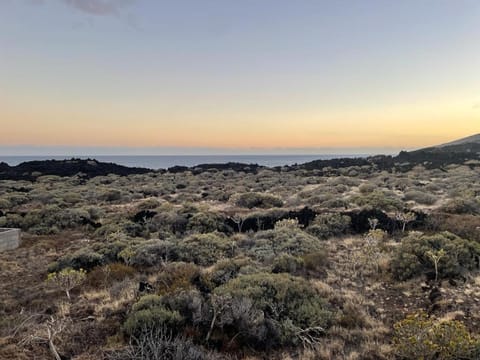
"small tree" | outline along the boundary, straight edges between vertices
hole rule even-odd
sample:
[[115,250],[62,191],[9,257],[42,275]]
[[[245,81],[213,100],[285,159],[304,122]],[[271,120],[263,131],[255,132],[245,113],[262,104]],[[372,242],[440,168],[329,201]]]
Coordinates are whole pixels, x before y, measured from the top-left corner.
[[31,334],[22,339],[18,344],[22,346],[29,345],[36,343],[43,343],[48,344],[49,349],[52,355],[56,360],[60,360],[62,359],[54,343],[54,342],[59,336],[67,327],[69,323],[69,320],[64,318],[55,318],[52,316],[42,324],[34,325],[30,328]]
[[365,242],[362,250],[364,257],[365,265],[374,265],[377,274],[379,270],[379,260],[381,256],[381,249],[380,245],[386,235],[382,230],[370,230],[364,237]]
[[242,231],[243,224],[245,220],[245,219],[242,215],[238,214],[234,214],[236,215],[231,216],[232,221],[237,225],[238,231],[240,234]]
[[415,220],[416,220],[416,214],[412,212],[405,213],[401,213],[399,212],[395,214],[395,218],[396,220],[401,222],[402,224],[402,232],[405,232],[406,226],[409,223]]
[[47,282],[55,284],[58,287],[65,291],[68,299],[71,300],[70,292],[72,289],[78,286],[85,281],[86,277],[86,271],[82,269],[78,270],[75,270],[71,268],[66,268],[59,272],[54,272],[49,274],[47,278]]
[[434,264],[435,272],[435,280],[437,283],[438,279],[438,266],[439,262],[446,254],[445,250],[443,249],[439,249],[441,250],[434,250],[436,251],[431,250],[426,252],[426,255],[431,259]]
[[371,229],[372,230],[376,230],[377,225],[378,227],[379,221],[377,218],[368,218],[368,222]]

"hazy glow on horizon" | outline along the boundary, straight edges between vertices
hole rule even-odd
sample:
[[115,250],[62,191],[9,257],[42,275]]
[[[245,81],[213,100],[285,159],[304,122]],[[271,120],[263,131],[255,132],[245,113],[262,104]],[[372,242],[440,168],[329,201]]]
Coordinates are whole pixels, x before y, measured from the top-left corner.
[[159,147],[270,148],[420,147],[444,142],[480,132],[480,2],[472,0],[341,1],[231,0],[181,0],[173,2],[138,0],[109,1],[105,0],[77,1],[55,0],[9,0],[0,4],[0,145]]

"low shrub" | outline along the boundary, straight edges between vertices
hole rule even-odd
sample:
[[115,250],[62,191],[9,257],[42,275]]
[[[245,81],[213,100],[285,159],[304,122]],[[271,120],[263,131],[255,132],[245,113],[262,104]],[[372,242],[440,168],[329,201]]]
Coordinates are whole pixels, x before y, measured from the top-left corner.
[[88,274],[87,279],[87,283],[89,286],[97,288],[101,286],[107,286],[113,282],[117,282],[125,280],[127,278],[132,278],[136,272],[134,268],[121,263],[114,263],[94,268]]
[[472,198],[458,198],[449,200],[446,204],[442,206],[439,210],[451,214],[463,214],[476,215],[480,215],[480,199]]
[[166,327],[170,330],[178,331],[181,327],[184,320],[178,311],[173,311],[166,308],[162,303],[162,298],[155,295],[146,295],[139,300],[134,306],[131,312],[123,325],[123,329],[126,334],[132,336],[137,336],[146,329],[150,329],[152,330]]
[[115,240],[107,242],[98,243],[93,245],[92,248],[95,252],[102,255],[104,263],[112,263],[123,259],[119,255],[123,250],[129,246],[133,246],[137,243],[137,239],[125,239],[127,238],[119,240]]
[[158,275],[155,285],[158,294],[165,294],[179,291],[180,290],[188,290],[193,288],[194,281],[200,277],[200,271],[199,267],[191,263],[175,262],[166,264]]
[[307,229],[308,233],[312,234],[320,239],[326,239],[330,237],[339,236],[347,233],[351,223],[351,219],[349,216],[336,213],[328,213],[324,214],[320,214],[316,216],[312,223]]
[[413,232],[403,239],[401,244],[396,250],[391,261],[391,270],[395,278],[401,280],[405,280],[425,273],[434,271],[434,264],[428,252],[435,252],[443,249],[445,254],[439,262],[438,272],[440,277],[454,277],[459,275],[466,271],[471,270],[478,267],[478,259],[480,255],[480,244],[459,237],[451,233],[447,232],[440,233],[433,235],[425,235],[421,233]]
[[177,246],[174,242],[166,240],[150,240],[125,249],[119,255],[126,263],[132,266],[143,267],[149,267],[159,265],[169,261],[174,261],[178,259]]
[[328,254],[325,250],[322,250],[307,254],[303,256],[303,261],[305,269],[310,271],[317,272],[324,270],[328,265],[329,261]]
[[283,207],[283,201],[279,198],[273,195],[264,193],[260,193],[250,192],[251,193],[246,193],[238,195],[235,195],[234,203],[238,206],[248,208],[250,209],[255,208],[262,208]]
[[188,218],[186,214],[180,214],[172,210],[162,212],[154,216],[149,222],[147,226],[150,232],[158,232],[165,235],[172,234],[184,234],[187,230],[188,222]]
[[369,183],[364,183],[359,186],[359,190],[361,194],[368,194],[373,192],[377,187],[375,184]]
[[[162,204],[157,199],[153,198],[148,198],[138,204],[136,207],[138,211],[147,210],[152,210],[160,206]],[[145,194],[145,191],[142,192]],[[149,192],[147,191],[146,191],[147,193]]]
[[295,256],[299,256],[320,250],[322,247],[322,242],[317,238],[311,235],[299,228],[291,227],[278,227],[272,230],[262,231],[255,234],[251,248],[247,251],[249,255],[259,261],[271,261],[276,257],[283,253]]
[[403,209],[404,205],[402,201],[394,194],[390,192],[385,192],[377,190],[365,195],[356,195],[351,197],[350,201],[359,206],[374,209],[379,209],[385,211],[394,211]]
[[231,341],[236,337],[236,341],[241,345],[251,345],[262,348],[276,346],[297,345],[307,338],[314,339],[322,335],[331,324],[333,314],[326,301],[305,279],[285,274],[258,273],[250,275],[242,275],[215,289],[214,294],[217,298],[215,306],[223,309],[218,315],[218,321],[214,324],[216,330]]
[[357,186],[360,184],[360,180],[357,179],[353,177],[347,176],[339,176],[337,177],[333,177],[329,179],[328,183],[331,185],[345,185],[350,187],[353,186]]
[[219,360],[223,358],[219,355],[206,350],[196,345],[190,340],[179,336],[175,336],[167,329],[163,328],[154,329],[144,329],[135,336],[131,337],[129,344],[126,348],[110,353],[107,359],[112,360],[130,360],[134,359],[151,360]]
[[187,230],[198,233],[209,233],[222,230],[224,221],[218,214],[203,212],[198,212],[191,217],[188,221]]
[[235,243],[222,233],[209,233],[205,234],[197,234],[191,235],[179,242],[177,246],[179,250],[177,250],[180,261],[192,262],[198,265],[208,266],[213,264],[219,260],[233,255],[235,247]]
[[429,192],[414,190],[410,190],[412,191],[407,191],[404,195],[404,199],[407,201],[414,201],[419,204],[428,205],[433,205],[437,200],[437,199],[434,195],[427,193]]
[[209,274],[209,279],[215,287],[222,285],[226,283],[241,274],[243,269],[253,266],[255,266],[253,261],[248,258],[238,258],[234,259],[228,259],[217,262]]
[[470,334],[464,324],[457,320],[436,321],[432,318],[430,318],[424,313],[408,315],[404,320],[397,322],[394,326],[394,332],[393,345],[395,354],[398,359],[423,359],[427,360],[440,359],[445,360],[468,359],[478,359],[480,355],[480,339],[474,335]]
[[449,231],[461,237],[479,242],[480,242],[479,217],[475,215],[462,214],[464,215],[438,213],[433,213],[428,216],[426,225],[430,231]]
[[96,252],[89,248],[85,248],[77,251],[72,254],[68,254],[61,257],[55,262],[49,265],[48,272],[58,272],[66,268],[72,268],[76,270],[84,269],[86,270],[90,270],[97,266],[104,264],[104,257],[100,254]]
[[106,191],[101,194],[100,193],[99,199],[108,202],[118,202],[122,200],[122,195],[123,195],[121,191],[116,189],[112,189]]
[[304,259],[300,257],[293,256],[289,254],[282,254],[275,258],[272,265],[272,273],[287,273],[294,274],[304,269],[305,266]]

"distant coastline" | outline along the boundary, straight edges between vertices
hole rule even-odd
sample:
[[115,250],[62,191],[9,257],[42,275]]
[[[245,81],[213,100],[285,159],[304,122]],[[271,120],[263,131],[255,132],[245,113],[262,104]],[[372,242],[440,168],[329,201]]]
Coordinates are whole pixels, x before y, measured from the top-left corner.
[[288,166],[296,164],[301,164],[316,160],[325,160],[341,158],[356,158],[369,156],[369,154],[324,154],[314,155],[310,154],[300,155],[252,155],[248,154],[246,155],[112,155],[66,156],[61,156],[57,155],[53,156],[0,156],[0,162],[5,162],[11,166],[15,166],[23,162],[43,160],[62,160],[74,158],[83,159],[95,159],[101,162],[113,163],[119,165],[131,167],[137,167],[153,169],[165,169],[176,166],[185,166],[190,167],[198,165],[211,163],[220,164],[231,162],[250,164],[254,164],[271,167],[282,166]]

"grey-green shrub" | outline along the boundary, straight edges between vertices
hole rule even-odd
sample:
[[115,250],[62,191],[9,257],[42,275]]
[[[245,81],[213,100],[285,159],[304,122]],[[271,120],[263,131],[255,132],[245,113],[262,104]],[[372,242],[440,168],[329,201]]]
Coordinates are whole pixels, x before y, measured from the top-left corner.
[[356,195],[351,197],[349,200],[359,206],[369,208],[377,209],[387,211],[394,211],[403,209],[404,205],[402,201],[393,193],[376,190],[370,193],[363,195]]
[[[123,259],[133,266],[148,267],[158,265],[168,261],[174,261],[178,259],[177,246],[174,242],[165,240],[148,240],[150,241],[143,242],[132,248],[130,252],[128,252],[128,259]],[[127,257],[127,252],[123,252],[122,255]]]
[[85,248],[77,251],[71,254],[68,254],[61,257],[55,262],[49,265],[49,272],[57,272],[62,270],[66,268],[72,268],[76,270],[82,269],[89,270],[104,263],[104,259],[103,255],[96,252],[90,248]]
[[237,258],[235,259],[229,259],[221,260],[217,262],[209,274],[209,278],[215,287],[222,285],[226,283],[241,274],[242,270],[250,266],[255,266],[254,262],[248,258]]
[[434,271],[434,265],[432,260],[427,253],[429,251],[437,251],[441,249],[445,250],[445,255],[439,262],[439,273],[440,277],[454,277],[459,275],[466,271],[472,270],[478,267],[478,260],[480,256],[480,246],[477,242],[466,240],[448,232],[444,232],[432,235],[425,235],[421,233],[414,232],[409,234],[406,238],[402,239],[402,243],[396,250],[391,261],[391,270],[394,277],[400,280],[405,280],[422,274],[428,271]]
[[[257,274],[239,276],[214,290],[214,296],[223,297],[225,302],[224,306],[234,308],[225,312],[225,318],[220,314],[218,330],[223,331],[226,336],[234,336],[239,333],[239,342],[245,345],[249,344],[260,347],[295,345],[301,342],[301,331],[307,329],[327,329],[332,323],[332,312],[328,303],[310,283],[302,278],[296,277],[286,274],[257,273]],[[245,317],[249,318],[249,321],[236,321]],[[237,305],[243,301],[243,306]]]
[[273,260],[272,269],[272,273],[287,273],[294,274],[304,269],[305,265],[303,258],[295,256],[288,254],[282,254]]
[[283,253],[289,254],[295,256],[299,256],[308,253],[320,250],[322,247],[322,242],[316,237],[311,235],[299,228],[291,227],[282,227],[256,233],[252,240],[251,246],[247,251],[248,254],[259,261],[270,261]]
[[238,206],[247,208],[251,209],[256,207],[259,208],[266,208],[279,207],[283,206],[283,201],[279,198],[275,196],[270,194],[263,193],[249,192],[251,193],[246,193],[236,196],[235,200],[235,204]]
[[222,230],[223,225],[223,221],[221,217],[217,214],[209,212],[198,212],[191,217],[188,221],[187,229],[193,232],[202,233],[208,233]]
[[207,266],[211,265],[223,258],[231,257],[234,253],[235,243],[232,241],[225,235],[221,233],[209,233],[205,234],[193,234],[178,242],[178,255],[181,261],[192,262],[198,265]]
[[437,200],[437,198],[433,195],[428,193],[428,192],[416,190],[410,190],[412,191],[407,191],[404,196],[405,200],[409,201],[411,200],[424,205],[433,205]]
[[167,309],[162,302],[162,297],[155,295],[146,295],[139,300],[133,307],[131,312],[123,325],[123,330],[129,335],[134,336],[139,334],[146,329],[157,329],[165,327],[172,331],[178,331],[182,325],[184,320],[178,311]]
[[317,215],[311,224],[307,229],[309,233],[321,239],[326,239],[330,237],[346,234],[349,228],[351,223],[351,219],[349,216],[336,213],[326,213]]

